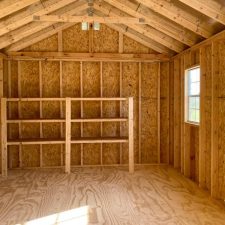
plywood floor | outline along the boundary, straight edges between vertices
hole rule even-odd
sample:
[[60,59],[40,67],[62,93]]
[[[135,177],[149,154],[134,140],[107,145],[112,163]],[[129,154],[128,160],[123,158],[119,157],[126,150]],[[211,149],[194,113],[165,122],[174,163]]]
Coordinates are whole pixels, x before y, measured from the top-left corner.
[[[143,166],[138,168],[134,175],[130,175],[125,168],[94,168],[74,169],[72,174],[68,175],[62,173],[61,170],[39,170],[35,171],[27,170],[10,171],[8,180],[0,179],[0,225],[8,225],[23,224],[24,222],[38,218],[44,218],[46,216],[64,211],[81,209],[84,207],[88,207],[87,219],[88,223],[84,221],[76,222],[66,221],[62,224],[92,225],[100,224],[111,225],[146,225],[150,224],[155,225],[200,225],[204,224],[221,225],[225,224],[225,207],[222,203],[211,199],[208,194],[201,190],[192,182],[186,179],[172,168],[165,166]],[[39,225],[60,224],[56,222],[43,222],[24,223]],[[75,210],[73,215],[75,218]]]

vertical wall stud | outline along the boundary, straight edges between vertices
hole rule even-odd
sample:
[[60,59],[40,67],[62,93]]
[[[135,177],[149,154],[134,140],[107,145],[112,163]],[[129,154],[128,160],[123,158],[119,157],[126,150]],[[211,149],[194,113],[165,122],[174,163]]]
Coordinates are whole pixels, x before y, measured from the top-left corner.
[[[40,98],[44,97],[41,95],[43,95],[42,92],[43,92],[42,89],[42,64],[40,60],[39,63],[39,84]],[[40,144],[40,167],[44,166],[43,165],[42,156],[43,155],[42,152],[43,152],[42,149],[42,144]],[[40,110],[40,118],[43,118],[42,101],[39,102]],[[43,138],[43,125],[40,121],[40,138]]]
[[157,162],[160,163],[161,159],[160,158],[160,71],[161,73],[160,68],[160,61],[158,64],[158,69],[157,84],[157,154],[158,154],[157,158]]
[[[80,97],[83,98],[83,63],[81,60],[80,65]],[[81,101],[80,104],[80,115],[82,119],[83,117],[83,101]],[[84,163],[83,160],[83,144],[81,144],[81,165],[82,167]],[[80,123],[81,128],[80,133],[81,131],[81,137],[83,137],[83,122]]]
[[2,176],[7,176],[7,120],[7,105],[6,98],[1,98],[1,151],[2,169]]
[[141,151],[141,124],[142,120],[141,115],[141,100],[142,96],[140,95],[142,95],[141,88],[142,73],[142,69],[141,62],[139,62],[139,94],[138,92],[139,98],[139,104],[138,108],[139,110],[139,116],[138,114],[139,120],[138,122],[139,126],[138,130],[139,134],[138,133],[139,137],[138,144],[139,145],[138,150],[139,148],[139,163],[140,165],[142,160],[141,159],[142,156]]
[[218,147],[219,149],[218,142],[219,137],[218,139],[219,134],[218,132],[219,122],[218,117],[219,119],[219,101],[218,99],[219,95],[218,91],[219,77],[219,62],[217,57],[218,57],[219,52],[218,45],[217,47],[218,43],[214,42],[212,44],[212,107],[211,111],[212,109],[211,134],[211,193],[212,197],[217,198],[219,198],[219,154]]
[[65,134],[66,138],[65,151],[65,171],[66,173],[70,173],[71,163],[71,99],[67,97],[66,100],[66,132]]
[[133,129],[134,129],[133,124],[133,97],[129,97],[128,100],[128,116],[129,124],[128,128],[129,130],[128,129],[129,138],[128,136],[129,142],[129,172],[132,173],[134,172],[134,143],[132,142],[134,142],[133,138],[134,140]]

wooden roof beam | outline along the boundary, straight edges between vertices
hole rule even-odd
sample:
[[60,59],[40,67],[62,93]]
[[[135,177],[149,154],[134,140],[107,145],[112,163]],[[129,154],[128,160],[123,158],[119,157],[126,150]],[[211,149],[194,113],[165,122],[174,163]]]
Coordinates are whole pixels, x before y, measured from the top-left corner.
[[4,50],[7,53],[11,51],[19,51],[27,47],[45,39],[55,34],[64,29],[66,29],[76,24],[69,23],[71,24],[66,24],[58,23],[53,26],[48,27],[42,30],[24,38],[21,40],[15,43],[14,43]]
[[[147,47],[152,49],[157,52],[171,56],[175,55],[174,54],[174,51],[173,51],[159,43],[145,36],[130,28],[125,25],[119,25],[111,24],[107,24],[107,26],[129,37]],[[94,13],[99,16],[105,16],[107,15],[100,11],[95,11]]]
[[[162,32],[178,41],[179,41],[189,46],[193,46],[198,40],[198,38],[196,34],[181,26],[159,15],[143,5],[137,4],[128,0],[118,1],[120,0],[104,0],[104,1],[117,8],[132,16],[134,16],[138,18],[144,18],[146,23],[150,25],[152,27]],[[95,4],[101,4],[101,2],[96,1]]]
[[[31,35],[44,29],[50,26],[56,24],[53,22],[49,22],[37,23],[33,22],[9,33],[1,37],[0,38],[0,49],[8,46],[21,40],[26,37]],[[76,13],[81,12],[86,9],[88,7],[85,1],[81,6],[80,2],[76,2],[73,4],[68,6],[61,9],[54,13],[58,13],[60,15],[66,14],[70,15],[74,15]],[[72,11],[71,9],[72,7]]]
[[[126,23],[126,19],[124,19],[124,24],[136,31],[149,38],[159,43],[172,50],[176,52],[180,52],[184,50],[185,48],[185,46],[181,43],[175,40],[161,32],[156,30],[157,29],[152,28],[149,26],[144,25],[128,24]],[[109,16],[126,16],[124,17],[128,16],[121,11],[112,6],[107,4],[101,3],[101,6],[100,4],[96,4],[94,5],[94,9],[98,10]]]
[[[33,16],[35,15],[40,16],[51,13],[72,3],[76,1],[77,0],[47,0],[42,4],[41,2],[37,3],[34,7],[30,7],[27,11],[26,9],[21,11],[14,15],[9,18],[7,18],[3,21],[0,21],[0,36],[1,36],[7,33],[25,25],[33,21]],[[86,2],[84,0],[80,0],[81,4]]]
[[4,0],[0,2],[0,18],[2,18],[13,13],[22,9],[36,2],[41,1],[39,0]]
[[35,16],[33,17],[33,21],[48,22],[63,22],[70,23],[87,22],[92,23],[96,22],[101,23],[112,23],[119,24],[124,23],[125,20],[127,24],[143,24],[145,23],[144,19],[141,18],[127,17],[116,16],[112,17],[100,17],[82,16],[73,16],[65,15],[61,16],[57,15],[46,15],[42,16]]
[[205,25],[203,21],[200,21],[200,24],[199,22],[199,18],[190,13],[189,12],[177,7],[173,2],[169,2],[165,0],[150,0],[152,1],[146,0],[136,0],[140,3],[148,7],[154,11],[183,26],[188,29],[205,38],[208,38],[213,35],[213,33],[208,26]]
[[[220,23],[225,25],[225,7],[223,6],[218,2],[217,2],[210,0],[178,0],[181,2],[194,9],[207,16]],[[218,4],[215,4],[216,3]]]
[[57,52],[8,52],[8,59],[19,60],[51,60],[56,61],[60,60],[75,61],[149,61],[165,61],[169,60],[169,57],[163,54],[137,54],[115,53],[79,53]]

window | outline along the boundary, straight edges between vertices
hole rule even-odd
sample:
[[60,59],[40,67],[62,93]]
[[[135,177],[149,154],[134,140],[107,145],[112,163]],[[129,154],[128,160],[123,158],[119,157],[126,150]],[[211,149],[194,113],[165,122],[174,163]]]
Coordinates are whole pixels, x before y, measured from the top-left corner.
[[195,68],[188,69],[186,72],[186,88],[185,92],[186,94],[186,121],[188,122],[199,123],[200,121],[200,67],[193,67]]

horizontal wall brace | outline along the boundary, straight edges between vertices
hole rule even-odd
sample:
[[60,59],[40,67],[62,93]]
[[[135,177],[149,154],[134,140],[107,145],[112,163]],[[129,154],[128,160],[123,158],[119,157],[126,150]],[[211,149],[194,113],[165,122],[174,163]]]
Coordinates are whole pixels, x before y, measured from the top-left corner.
[[136,54],[114,53],[77,53],[57,52],[8,52],[8,56],[7,59],[9,60],[13,59],[14,60],[43,60],[56,61],[60,60],[65,61],[129,61],[145,61],[149,62],[158,61],[168,61],[169,57],[163,54]]

